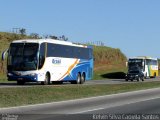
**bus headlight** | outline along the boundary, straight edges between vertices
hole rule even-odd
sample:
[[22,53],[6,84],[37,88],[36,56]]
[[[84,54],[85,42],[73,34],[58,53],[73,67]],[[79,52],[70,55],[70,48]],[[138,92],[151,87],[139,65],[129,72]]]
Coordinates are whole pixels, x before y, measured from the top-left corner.
[[31,73],[33,74],[28,74],[28,76],[35,77],[36,75],[36,73]]
[[13,76],[13,74],[12,73],[8,73],[8,76]]

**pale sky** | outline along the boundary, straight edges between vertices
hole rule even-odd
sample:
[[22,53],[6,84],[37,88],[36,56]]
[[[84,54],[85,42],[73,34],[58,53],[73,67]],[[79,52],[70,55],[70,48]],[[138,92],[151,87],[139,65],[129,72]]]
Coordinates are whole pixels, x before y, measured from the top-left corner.
[[139,56],[147,56],[156,57],[160,58],[160,0],[1,0],[0,9],[0,31],[5,32],[11,31],[15,27],[25,28],[27,30],[27,34],[33,33],[37,33],[41,35],[49,34],[58,35],[56,36],[64,35],[68,37],[69,41],[76,42],[91,42],[102,41],[107,46],[116,48],[120,48],[124,54],[128,57]]

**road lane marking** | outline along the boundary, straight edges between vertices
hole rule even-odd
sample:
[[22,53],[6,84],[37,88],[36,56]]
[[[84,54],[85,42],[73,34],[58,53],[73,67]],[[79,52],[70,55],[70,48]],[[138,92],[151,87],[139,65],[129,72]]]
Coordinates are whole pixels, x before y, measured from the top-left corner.
[[111,105],[106,107],[102,107],[91,109],[80,111],[71,113],[74,114],[83,114],[89,112],[101,110],[109,108],[120,107],[118,106],[128,105],[141,102],[152,100],[157,99],[159,99],[160,97],[159,95],[158,97],[150,98],[137,101],[133,101],[129,103],[122,103],[118,105]]

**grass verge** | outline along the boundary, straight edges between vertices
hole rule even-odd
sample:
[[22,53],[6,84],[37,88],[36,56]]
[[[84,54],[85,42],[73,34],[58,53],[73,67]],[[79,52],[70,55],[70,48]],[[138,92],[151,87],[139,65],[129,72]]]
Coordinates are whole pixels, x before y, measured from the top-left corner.
[[27,87],[7,88],[0,88],[0,107],[6,107],[17,106],[34,104],[52,102],[66,100],[81,98],[95,96],[105,95],[118,93],[123,92],[138,90],[152,88],[160,87],[160,82],[145,82],[147,83],[141,82],[138,83],[119,84],[113,85],[63,85],[39,86]]
[[8,82],[6,74],[0,73],[0,83],[7,82]]

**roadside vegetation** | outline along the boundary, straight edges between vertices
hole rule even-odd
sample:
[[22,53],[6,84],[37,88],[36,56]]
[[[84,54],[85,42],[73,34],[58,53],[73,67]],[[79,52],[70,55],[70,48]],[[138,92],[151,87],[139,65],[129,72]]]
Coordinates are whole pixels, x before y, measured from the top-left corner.
[[117,49],[105,46],[94,46],[94,56],[95,60],[94,65],[94,79],[108,79],[106,78],[113,79],[124,78],[125,74],[127,70],[126,65],[127,58],[126,57],[121,51],[120,49]]
[[1,97],[0,104],[0,108],[5,107],[18,106],[35,104],[42,103],[54,102],[59,101],[74,99],[90,97],[97,96],[113,94],[124,92],[139,90],[145,89],[152,88],[160,87],[160,82],[134,82],[136,83],[131,82],[133,83],[121,84],[109,85],[105,84],[101,85],[57,85],[43,86],[39,85],[30,87],[20,87],[4,88],[0,88],[0,99]]

